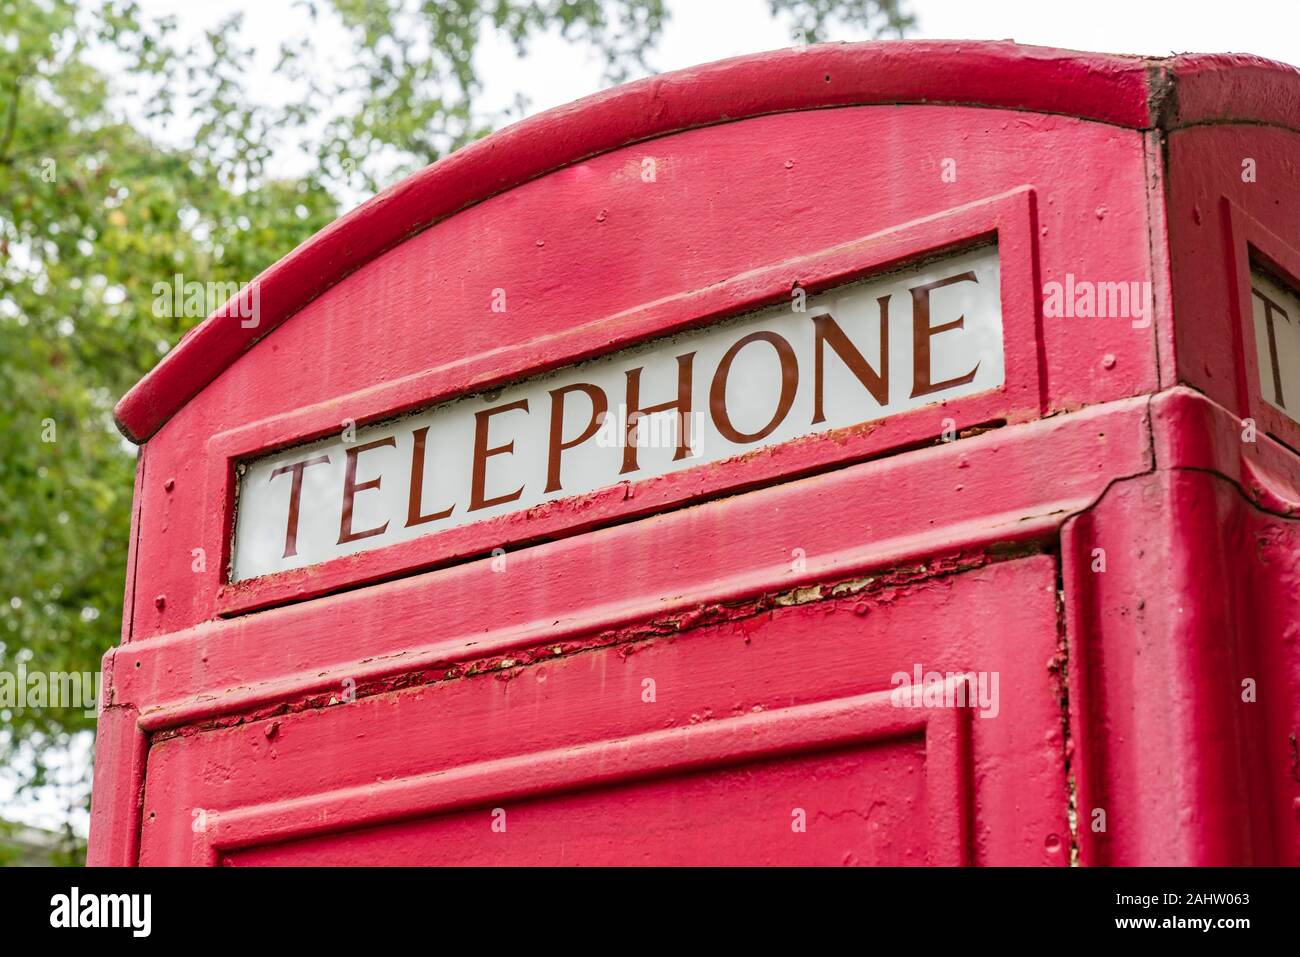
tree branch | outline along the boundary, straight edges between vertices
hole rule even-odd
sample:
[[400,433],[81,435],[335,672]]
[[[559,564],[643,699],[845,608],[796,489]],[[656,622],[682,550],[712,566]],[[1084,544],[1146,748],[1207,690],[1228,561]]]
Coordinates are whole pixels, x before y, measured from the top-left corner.
[[21,78],[16,78],[12,84],[13,95],[10,101],[4,136],[0,144],[0,162],[5,161],[16,130],[16,125],[19,99],[21,94]]

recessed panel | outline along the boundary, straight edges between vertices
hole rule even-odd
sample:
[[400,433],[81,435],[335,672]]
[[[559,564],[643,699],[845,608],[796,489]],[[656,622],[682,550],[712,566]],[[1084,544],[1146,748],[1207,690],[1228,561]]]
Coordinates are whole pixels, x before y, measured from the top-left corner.
[[280,452],[241,466],[231,578],[241,580],[317,563],[527,509],[534,505],[729,458],[746,452],[997,388],[1005,379],[998,247],[986,247],[810,297],[794,289],[789,304],[629,350],[497,391],[459,399],[411,416],[358,430],[345,424],[337,437]]

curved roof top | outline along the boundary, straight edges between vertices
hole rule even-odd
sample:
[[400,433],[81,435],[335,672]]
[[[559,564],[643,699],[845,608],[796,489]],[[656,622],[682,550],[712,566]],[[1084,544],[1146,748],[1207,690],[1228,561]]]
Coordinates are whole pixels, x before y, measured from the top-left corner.
[[249,348],[330,286],[406,238],[469,206],[566,165],[646,139],[693,128],[767,114],[839,106],[934,103],[1056,113],[1136,129],[1177,127],[1235,120],[1300,128],[1300,70],[1262,58],[1242,55],[1187,55],[1159,58],[1097,54],[997,42],[947,41],[885,41],[789,49],[730,59],[633,82],[520,121],[421,170],[348,213],[297,247],[254,280],[260,298],[258,327],[243,328],[237,314],[247,290],[197,326],[119,401],[114,413],[123,434],[142,443]]

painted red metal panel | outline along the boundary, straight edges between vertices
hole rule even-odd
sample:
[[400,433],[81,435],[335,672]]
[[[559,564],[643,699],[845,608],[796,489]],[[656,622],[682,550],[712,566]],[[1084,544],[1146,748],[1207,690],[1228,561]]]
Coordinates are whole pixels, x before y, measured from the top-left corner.
[[[1153,400],[1152,419],[1158,470],[1113,486],[1095,507],[1066,524],[1063,549],[1071,659],[1080,842],[1085,864],[1291,864],[1300,862],[1296,809],[1300,807],[1300,782],[1295,775],[1295,729],[1300,719],[1300,664],[1294,651],[1300,634],[1300,463],[1290,451],[1268,443],[1242,443],[1236,418],[1191,390],[1179,388]],[[1105,813],[1100,831],[1090,821],[1099,810]]]
[[1174,86],[1165,100],[1170,113],[1165,124],[1170,129],[1184,127],[1232,123],[1275,126],[1295,130],[1300,116],[1300,72],[1294,66],[1247,54],[1186,54],[1169,59],[1164,70],[1165,76],[1173,80]]
[[[1300,286],[1295,72],[1251,58],[1110,58],[996,44],[898,44],[821,48],[735,60],[633,85],[515,126],[430,168],[335,224],[261,277],[259,327],[217,315],[181,344],[118,408],[125,432],[149,441],[140,465],[124,645],[108,657],[90,854],[97,863],[1300,863],[1294,735],[1300,724],[1300,442],[1294,421],[1260,401],[1249,308],[1249,254]],[[585,359],[810,291],[993,239],[1000,255],[1005,388],[234,586],[227,581],[235,460]],[[999,716],[948,706],[908,710],[888,693],[911,668],[999,678]],[[1153,307],[1139,321],[1046,315],[1047,283],[1150,283]],[[1260,178],[1241,179],[1243,157],[1256,159]],[[509,293],[505,315],[489,309],[498,288]]]
[[[1076,703],[1079,832],[1083,862],[1095,864],[1190,865],[1297,864],[1300,860],[1297,820],[1300,785],[1295,776],[1294,730],[1300,720],[1300,673],[1294,652],[1300,615],[1300,524],[1251,507],[1230,482],[1204,471],[1173,469],[1120,485],[1069,530],[1067,568],[1076,603],[1071,605],[1071,641],[1077,646],[1071,701]],[[1109,557],[1104,575],[1091,570],[1098,547]],[[1164,520],[1171,513],[1183,516],[1177,523]]]
[[[1144,145],[1140,133],[1060,117],[956,108],[906,107],[811,111],[756,118],[653,141],[659,176],[653,185],[640,181],[641,146],[605,155],[488,200],[412,238],[318,298],[181,410],[149,444],[152,458],[143,488],[144,509],[156,519],[141,526],[141,602],[135,640],[175,631],[289,592],[305,598],[359,579],[394,575],[393,562],[415,568],[558,530],[566,515],[540,521],[537,533],[519,526],[536,518],[508,520],[485,548],[481,531],[454,530],[443,548],[426,539],[411,543],[404,556],[365,556],[345,562],[338,573],[257,584],[229,599],[220,589],[226,532],[225,466],[193,445],[247,421],[261,445],[292,440],[351,419],[360,422],[413,404],[425,389],[441,395],[469,391],[651,335],[650,321],[666,329],[697,318],[691,310],[706,290],[766,268],[799,279],[799,260],[890,231],[912,233],[922,247],[954,239],[945,224],[967,207],[1013,191],[1020,218],[1004,216],[1004,262],[1016,263],[1030,252],[1018,238],[1035,234],[1039,277],[1148,277]],[[1041,407],[1050,413],[1153,390],[1158,382],[1153,328],[1116,330],[1103,322],[1042,324],[1037,360]],[[950,414],[963,426],[1026,418],[1024,404],[1012,398],[992,407],[958,402],[906,422],[877,424],[851,447],[825,448],[850,460],[937,438]],[[804,442],[777,454],[759,481],[827,466],[826,455]],[[206,580],[198,588],[189,562],[176,560],[197,546],[206,549]],[[1008,352],[1024,351],[1038,334],[1017,317]],[[668,496],[691,490],[685,475],[653,483]],[[956,183],[941,182],[941,160],[951,152],[959,159]],[[996,222],[986,204],[964,217],[984,231]],[[490,311],[493,288],[508,288],[508,314]],[[767,282],[739,293],[750,302],[771,297]],[[1027,281],[1021,291],[1020,314],[1035,304],[1034,284]],[[863,164],[889,143],[888,163]],[[758,466],[751,462],[746,472],[713,480],[734,484]],[[614,508],[633,511],[638,501],[616,497]],[[312,375],[302,375],[301,355],[312,355]]]
[[[153,746],[145,804],[142,862],[231,859],[275,863],[328,860],[346,845],[345,860],[441,863],[628,863],[631,844],[645,863],[1068,863],[1063,723],[1051,670],[1056,649],[1056,559],[1025,546],[1029,556],[982,564],[980,559],[847,580],[825,591],[770,593],[671,629],[649,621],[564,646],[561,654],[477,672],[197,734],[165,736]],[[973,661],[1001,675],[998,715],[981,718],[978,709],[896,707],[890,700],[894,672],[964,672]],[[492,808],[505,808],[505,839],[493,845]],[[191,808],[214,808],[201,831],[193,830]],[[970,618],[1001,621],[998,629],[969,629]],[[791,828],[796,809],[806,811],[807,832]],[[646,679],[654,680],[654,701],[645,700]]]
[[136,708],[116,703],[112,685],[116,677],[115,660],[121,649],[112,649],[105,656],[103,666],[105,681],[101,691],[103,698],[97,724],[96,750],[92,800],[91,829],[93,837],[88,846],[87,861],[88,866],[131,866],[137,863],[139,856],[140,820],[148,745],[147,733],[140,727]]

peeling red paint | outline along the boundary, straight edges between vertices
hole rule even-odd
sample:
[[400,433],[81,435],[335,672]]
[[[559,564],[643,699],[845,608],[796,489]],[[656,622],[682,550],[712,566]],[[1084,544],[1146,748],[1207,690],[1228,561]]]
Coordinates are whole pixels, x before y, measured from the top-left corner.
[[[860,615],[906,596],[908,587],[983,567],[991,561],[1005,561],[1042,552],[1040,545],[1022,543],[982,552],[938,556],[925,564],[884,571],[872,576],[819,585],[802,586],[786,592],[760,595],[748,601],[701,606],[683,614],[609,630],[560,646],[549,644],[514,650],[510,654],[456,662],[441,668],[402,672],[356,685],[353,700],[412,688],[487,675],[508,682],[521,668],[598,649],[614,648],[619,657],[626,659],[656,640],[673,640],[698,628],[726,623],[737,625],[747,638],[760,630],[773,609],[815,604],[828,614],[842,608]],[[335,707],[346,703],[334,692],[310,695],[293,702],[279,702],[272,707],[223,714],[220,719],[163,731],[154,736],[155,741],[252,723],[292,714]],[[267,728],[268,739],[276,732]]]

